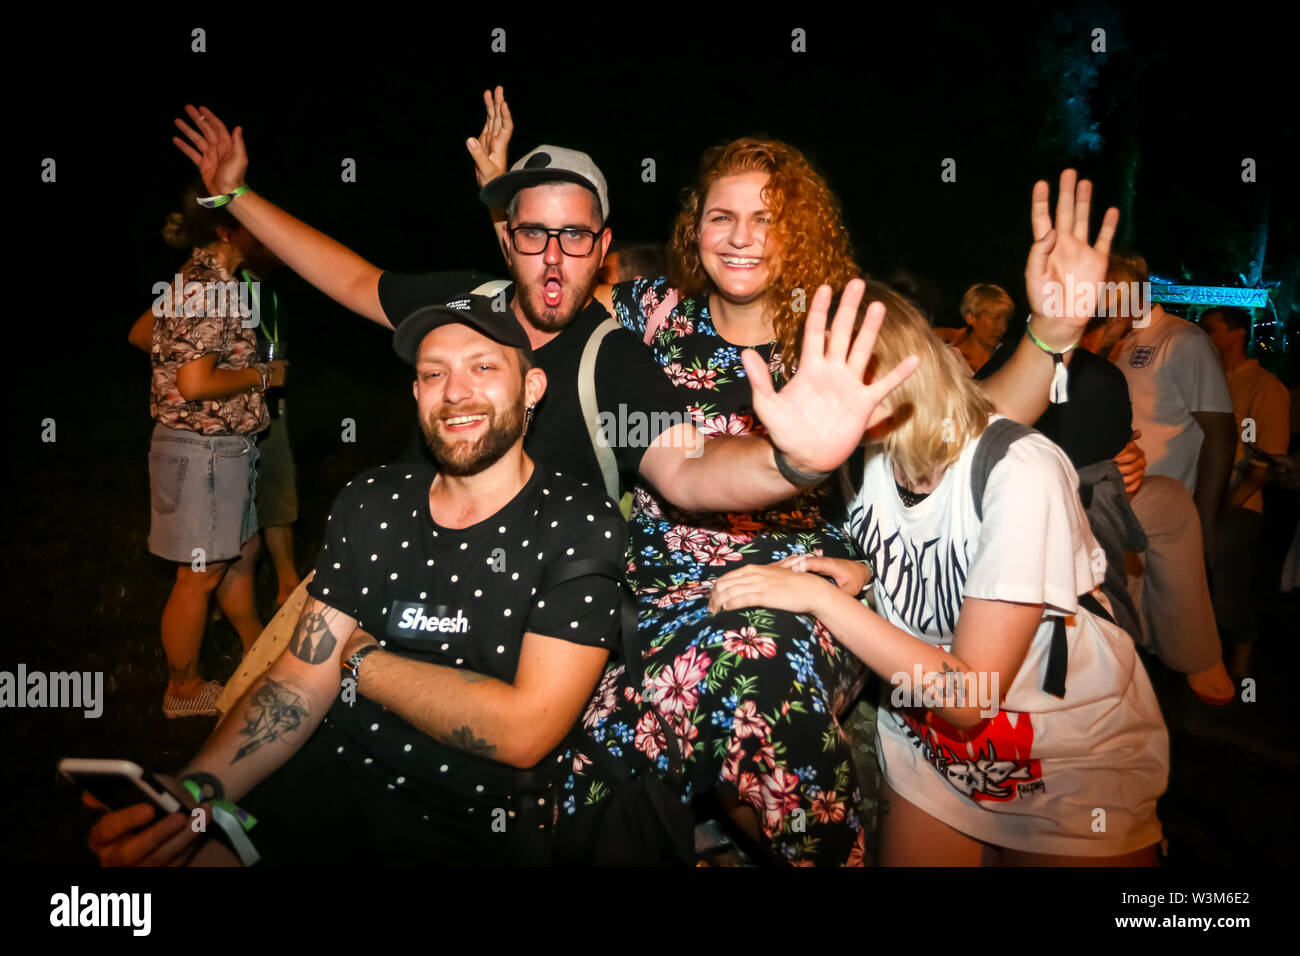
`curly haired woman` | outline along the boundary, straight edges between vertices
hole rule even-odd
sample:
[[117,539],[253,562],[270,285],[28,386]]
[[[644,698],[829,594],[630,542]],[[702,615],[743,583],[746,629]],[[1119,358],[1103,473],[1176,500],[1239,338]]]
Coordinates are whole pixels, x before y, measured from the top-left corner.
[[[640,634],[647,643],[646,670],[657,690],[656,705],[676,731],[693,795],[714,792],[741,828],[783,860],[797,865],[863,863],[865,836],[859,816],[858,780],[848,742],[837,718],[852,702],[862,668],[812,617],[762,609],[712,615],[707,605],[713,579],[730,569],[811,555],[852,559],[854,554],[841,528],[843,505],[822,485],[758,513],[683,513],[643,483],[636,489],[630,522],[629,579],[640,599]],[[607,291],[610,309],[626,327],[644,337],[705,435],[761,432],[740,353],[750,347],[764,357],[778,388],[794,369],[806,305],[803,291],[825,283],[841,286],[857,273],[837,203],[823,179],[797,150],[774,140],[742,139],[706,152],[697,182],[684,199],[669,252],[670,276],[622,283]],[[646,703],[626,685],[619,665],[610,670],[583,718],[591,745],[667,767],[664,735]],[[576,758],[567,809],[573,813],[609,789],[584,753]],[[856,593],[866,585],[865,566],[844,578],[844,587]]]

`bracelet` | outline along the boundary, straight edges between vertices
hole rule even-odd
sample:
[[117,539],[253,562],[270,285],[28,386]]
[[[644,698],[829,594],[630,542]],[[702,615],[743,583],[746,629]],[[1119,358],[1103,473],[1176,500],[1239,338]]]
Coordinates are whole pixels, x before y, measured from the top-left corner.
[[217,195],[208,197],[197,197],[196,200],[199,205],[205,208],[210,209],[218,208],[228,204],[238,197],[250,191],[251,187],[246,184],[238,187],[230,193]]
[[260,377],[260,384],[254,387],[259,394],[264,394],[268,386],[270,370],[269,365],[262,363],[255,363],[253,367],[258,373]]
[[1060,351],[1054,351],[1035,335],[1032,330],[1032,314],[1026,322],[1026,334],[1032,343],[1052,357],[1054,364],[1054,371],[1049,396],[1051,404],[1060,404],[1068,401],[1068,370],[1063,360],[1064,355],[1076,348],[1081,338]]
[[[257,825],[257,818],[231,801],[221,798],[207,800],[212,809],[211,819],[220,827],[213,835],[235,853],[244,866],[250,866],[260,861],[260,855],[245,832]],[[185,778],[181,784],[198,803],[204,802],[203,789],[193,779]]]
[[831,472],[819,472],[809,473],[796,468],[792,465],[782,451],[774,446],[774,453],[775,463],[779,473],[790,483],[801,488],[808,487],[819,483],[829,476]]

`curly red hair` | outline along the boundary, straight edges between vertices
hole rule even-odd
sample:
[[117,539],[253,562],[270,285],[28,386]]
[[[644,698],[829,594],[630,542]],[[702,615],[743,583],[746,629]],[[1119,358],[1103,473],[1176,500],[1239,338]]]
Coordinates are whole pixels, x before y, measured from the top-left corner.
[[[772,218],[772,233],[779,242],[781,254],[765,296],[785,374],[789,374],[797,360],[806,310],[816,288],[823,283],[840,290],[849,280],[860,275],[842,219],[839,203],[826,183],[799,150],[779,141],[745,137],[705,152],[695,184],[685,194],[668,249],[670,281],[687,296],[713,292],[713,286],[702,265],[699,253],[700,227],[705,200],[713,183],[726,176],[759,170],[770,176],[762,194]],[[801,288],[803,310],[795,311],[796,291]]]

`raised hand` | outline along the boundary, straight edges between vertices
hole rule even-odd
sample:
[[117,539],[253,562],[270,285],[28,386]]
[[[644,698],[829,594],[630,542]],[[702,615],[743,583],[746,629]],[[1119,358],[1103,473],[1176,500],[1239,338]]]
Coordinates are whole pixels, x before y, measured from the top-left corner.
[[1051,348],[1059,350],[1077,341],[1089,319],[1096,314],[1098,291],[1105,280],[1111,243],[1119,220],[1119,210],[1114,207],[1107,208],[1094,245],[1087,242],[1092,183],[1086,180],[1076,181],[1076,171],[1068,169],[1061,173],[1054,224],[1050,212],[1050,187],[1046,181],[1038,181],[1033,188],[1031,206],[1031,224],[1034,240],[1029,253],[1025,274],[1027,293],[1031,309],[1035,334]]
[[497,86],[494,91],[483,91],[486,114],[485,125],[478,138],[468,138],[466,145],[475,163],[476,179],[480,187],[507,171],[507,148],[514,129],[513,121],[501,86]]
[[193,127],[178,117],[174,123],[190,142],[174,136],[172,141],[198,168],[210,195],[228,194],[243,184],[248,162],[242,135],[242,127],[236,126],[232,135],[218,117],[205,107],[195,107],[187,104],[185,108],[193,123]]
[[809,472],[828,472],[839,466],[859,445],[866,430],[889,414],[879,407],[883,399],[918,367],[919,358],[911,354],[886,374],[877,374],[869,385],[864,380],[885,309],[882,303],[872,302],[856,337],[852,330],[865,285],[859,278],[848,282],[827,336],[827,314],[831,298],[830,286],[820,286],[813,298],[806,322],[798,370],[779,393],[774,389],[766,361],[750,348],[741,355],[751,384],[754,409],[774,444],[798,470]]

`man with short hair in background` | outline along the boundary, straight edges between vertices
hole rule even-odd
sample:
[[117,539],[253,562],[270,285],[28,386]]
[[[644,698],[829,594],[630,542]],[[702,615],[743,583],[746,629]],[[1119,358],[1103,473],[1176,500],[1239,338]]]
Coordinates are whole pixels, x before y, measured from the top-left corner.
[[1224,665],[1221,640],[1214,623],[1206,569],[1231,463],[1231,447],[1235,434],[1228,391],[1213,348],[1205,333],[1188,321],[1168,313],[1149,300],[1149,270],[1143,257],[1133,254],[1112,254],[1106,278],[1112,296],[1098,304],[1107,317],[1087,338],[1087,346],[1117,364],[1127,383],[1132,407],[1132,423],[1148,462],[1146,478],[1131,498],[1131,505],[1149,541],[1146,552],[1129,552],[1127,571],[1130,592],[1143,617],[1146,637],[1167,666],[1186,675],[1189,686],[1204,702],[1222,706],[1234,697],[1234,688]]
[[1106,331],[1121,335],[1110,356],[1127,378],[1132,403],[1134,428],[1142,432],[1149,475],[1165,475],[1178,479],[1194,497],[1201,522],[1205,556],[1209,559],[1217,517],[1225,499],[1236,436],[1232,403],[1216,350],[1204,331],[1188,321],[1165,311],[1158,303],[1149,302],[1149,270],[1145,260],[1137,254],[1112,255],[1106,282],[1123,283],[1138,290],[1138,296],[1129,296],[1129,315],[1112,315]]

